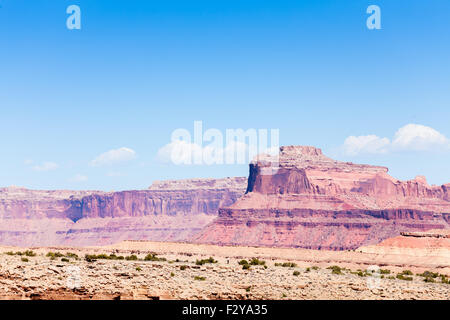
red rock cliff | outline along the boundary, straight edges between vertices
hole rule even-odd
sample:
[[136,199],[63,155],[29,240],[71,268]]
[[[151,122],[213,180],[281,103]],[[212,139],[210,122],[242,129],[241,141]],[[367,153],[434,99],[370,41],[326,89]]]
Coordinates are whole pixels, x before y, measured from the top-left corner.
[[16,187],[0,189],[0,245],[39,246],[59,245],[78,246],[107,244],[129,239],[138,240],[184,240],[212,221],[217,214],[219,207],[232,205],[244,192],[247,178],[228,178],[224,179],[198,179],[156,182],[148,190],[113,192],[109,193],[97,191],[35,191]]
[[449,185],[437,186],[429,186],[423,176],[410,181],[400,181],[389,176],[388,168],[335,161],[323,155],[321,150],[313,147],[290,146],[280,148],[278,161],[266,156],[250,164],[250,171],[246,195],[230,207],[220,209],[218,218],[198,234],[193,237],[193,241],[219,244],[296,247],[337,250],[354,249],[362,245],[377,243],[385,239],[398,235],[403,231],[418,231],[436,228],[449,228],[450,212]]

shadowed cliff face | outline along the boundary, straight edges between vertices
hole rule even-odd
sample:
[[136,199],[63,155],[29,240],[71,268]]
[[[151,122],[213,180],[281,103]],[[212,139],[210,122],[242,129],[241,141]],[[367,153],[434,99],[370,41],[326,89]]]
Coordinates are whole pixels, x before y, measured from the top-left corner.
[[138,240],[173,241],[184,240],[212,221],[217,214],[219,207],[231,205],[245,192],[247,178],[228,178],[226,179],[203,179],[157,182],[148,190],[125,191],[108,193],[96,191],[36,191],[19,188],[8,188],[0,189],[0,244],[23,246],[41,246],[56,245],[79,246],[108,244],[129,239]]
[[[193,241],[218,244],[296,247],[338,250],[354,249],[362,245],[377,243],[385,239],[399,235],[402,231],[422,231],[430,229],[449,228],[450,207],[448,185],[438,186],[429,186],[423,176],[410,181],[400,181],[389,176],[387,168],[336,161],[323,155],[320,149],[309,147],[292,147],[280,147],[279,166],[277,170],[266,170],[273,165],[268,158],[251,163],[247,191],[245,195],[230,207],[220,209],[218,218],[210,225],[193,237]],[[264,172],[276,172],[265,176]]]

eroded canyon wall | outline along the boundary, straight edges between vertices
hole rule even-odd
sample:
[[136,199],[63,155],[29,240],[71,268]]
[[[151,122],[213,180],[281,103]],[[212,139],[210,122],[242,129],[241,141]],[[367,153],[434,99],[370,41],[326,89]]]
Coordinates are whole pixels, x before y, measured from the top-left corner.
[[187,239],[213,220],[217,216],[218,208],[231,205],[244,193],[247,183],[247,178],[227,178],[225,179],[198,179],[156,182],[147,190],[140,190],[116,192],[86,191],[39,191],[13,187],[0,189],[0,244],[20,246],[54,246],[58,245],[77,246],[100,245],[113,243],[123,240],[131,239],[135,240],[180,241]]
[[336,161],[327,157],[318,148],[299,146],[280,147],[279,158],[262,157],[250,164],[249,180],[246,195],[228,208],[221,208],[217,219],[193,237],[191,241],[214,244],[295,247],[318,249],[341,250],[355,249],[363,245],[375,244],[385,239],[399,235],[402,231],[423,231],[431,229],[445,229],[450,227],[450,201],[449,194],[450,184],[430,187],[423,176],[410,181],[401,181],[389,176],[387,168]]

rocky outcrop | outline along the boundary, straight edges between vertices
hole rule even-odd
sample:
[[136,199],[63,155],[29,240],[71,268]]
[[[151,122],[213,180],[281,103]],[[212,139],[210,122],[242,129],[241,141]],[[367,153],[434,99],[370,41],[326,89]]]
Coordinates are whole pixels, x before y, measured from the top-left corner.
[[290,146],[281,148],[278,160],[271,157],[261,157],[250,164],[250,171],[246,195],[230,207],[220,209],[218,218],[198,234],[193,237],[193,241],[218,244],[293,247],[336,250],[354,249],[364,245],[378,243],[384,239],[396,236],[405,231],[420,231],[449,228],[450,216],[449,185],[437,186],[430,186],[422,176],[410,181],[400,181],[388,175],[388,169],[384,167],[365,165],[336,161],[323,155],[321,150],[313,147]]
[[225,179],[203,179],[157,182],[147,190],[124,191],[120,192],[80,191],[37,191],[14,187],[0,189],[0,244],[22,246],[41,246],[58,245],[79,246],[108,244],[128,239],[164,241],[169,240],[176,241],[185,240],[209,223],[217,216],[218,208],[231,205],[245,192],[247,178],[227,178]]

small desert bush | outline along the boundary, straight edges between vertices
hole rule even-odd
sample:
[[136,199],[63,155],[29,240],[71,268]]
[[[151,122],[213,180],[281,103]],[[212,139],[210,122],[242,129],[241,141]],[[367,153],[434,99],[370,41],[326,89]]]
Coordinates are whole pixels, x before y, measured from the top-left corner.
[[201,276],[196,276],[195,275],[194,280],[202,281],[206,280],[206,278]]
[[136,271],[142,271],[141,267],[137,266],[139,267],[136,267]]
[[68,262],[71,261],[67,258],[64,257],[60,259],[62,260],[60,261],[64,262]]
[[425,277],[424,282],[433,283],[435,282],[435,279],[432,277]]
[[243,259],[244,260],[241,260],[237,263],[240,265],[248,265],[249,264],[247,260]]
[[167,259],[166,258],[162,258],[156,257],[158,256],[154,253],[149,253],[149,255],[148,253],[144,259],[146,261],[167,261]]
[[58,252],[48,252],[46,256],[52,258],[56,258],[63,257],[64,255]]
[[94,261],[98,259],[113,260],[125,260],[123,259],[132,260],[138,260],[137,256],[134,255],[126,257],[126,258],[122,256],[117,256],[114,254],[106,255],[108,254],[97,254],[99,255],[91,254],[93,255],[86,254],[85,256],[85,260],[88,261]]
[[208,263],[213,264],[211,263],[216,263],[218,262],[211,257],[207,258],[209,259],[196,260],[196,265],[203,265]]
[[297,264],[290,262],[285,262],[283,263],[275,263],[275,266],[288,267],[297,267]]
[[242,269],[245,270],[250,270],[251,268],[252,267],[248,264],[244,264],[243,266],[242,264]]
[[27,250],[23,252],[17,251],[18,252],[14,252],[10,251],[5,253],[8,255],[14,255],[23,256],[23,255],[28,257],[32,257],[36,256],[36,252],[35,254],[32,250]]
[[300,275],[300,272],[299,271],[295,271],[294,270],[293,275],[296,276]]
[[440,276],[441,278],[441,282],[445,284],[450,284],[450,280],[448,279],[446,275],[441,274]]
[[262,260],[260,260],[257,258],[252,258],[252,259],[249,264],[252,265],[265,265],[266,262]]
[[186,265],[182,265],[181,267],[180,265],[180,270],[182,270],[182,271],[186,269],[188,267]]
[[397,274],[396,278],[402,280],[408,281],[412,281],[413,279],[414,278],[405,275],[402,273],[398,273],[400,274]]
[[29,259],[24,257],[22,257],[21,260],[23,262],[29,262]]
[[418,276],[419,276],[427,278],[437,278],[439,275],[439,273],[435,273],[430,271],[426,271],[421,274],[418,274]]
[[78,260],[79,258],[77,254],[69,252],[67,252],[66,255],[67,258],[72,258]]
[[414,274],[409,270],[404,270],[401,274],[410,276]]
[[327,268],[328,269],[332,270],[332,274],[336,274],[340,275],[343,274],[342,271],[343,269],[341,267],[334,265]]

